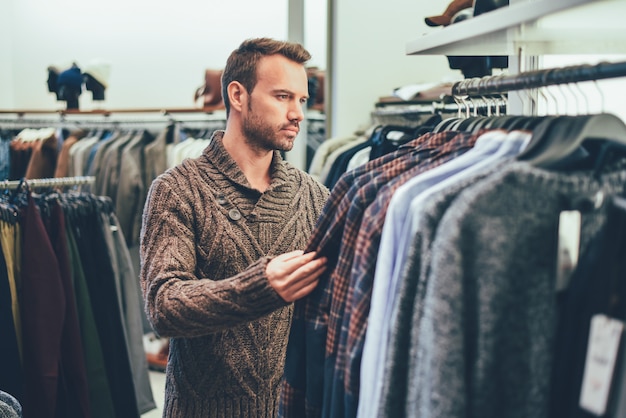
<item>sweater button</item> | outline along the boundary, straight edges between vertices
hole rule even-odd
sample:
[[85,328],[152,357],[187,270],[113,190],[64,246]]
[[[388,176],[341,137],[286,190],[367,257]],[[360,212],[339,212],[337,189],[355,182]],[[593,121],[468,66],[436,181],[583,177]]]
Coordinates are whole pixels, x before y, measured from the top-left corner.
[[233,220],[236,221],[240,219],[241,219],[241,215],[239,211],[236,209],[231,209],[228,213],[229,217]]
[[217,200],[217,203],[221,205],[222,205],[226,204],[226,200],[223,196],[219,196]]

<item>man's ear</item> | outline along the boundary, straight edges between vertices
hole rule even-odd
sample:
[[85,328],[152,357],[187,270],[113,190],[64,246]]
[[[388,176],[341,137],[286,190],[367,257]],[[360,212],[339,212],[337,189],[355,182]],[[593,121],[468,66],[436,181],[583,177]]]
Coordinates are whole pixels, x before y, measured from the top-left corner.
[[247,99],[247,92],[245,88],[241,83],[236,81],[233,81],[228,85],[227,90],[231,107],[240,112],[244,104]]

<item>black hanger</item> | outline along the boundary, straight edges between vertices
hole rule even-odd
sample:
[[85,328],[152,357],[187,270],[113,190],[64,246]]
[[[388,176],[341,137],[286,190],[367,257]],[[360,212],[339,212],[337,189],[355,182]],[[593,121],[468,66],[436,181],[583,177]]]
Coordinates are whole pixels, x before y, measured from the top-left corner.
[[426,120],[419,125],[414,128],[413,134],[414,138],[416,138],[426,132],[432,132],[437,125],[443,121],[441,114],[435,113]]
[[17,223],[20,218],[20,213],[19,208],[15,205],[9,202],[8,200],[0,199],[0,218],[4,221],[13,225]]
[[517,129],[529,131],[533,131],[537,125],[543,121],[547,118],[553,118],[556,116],[536,116],[532,117],[528,117],[526,121]]
[[11,193],[8,201],[12,204],[22,207],[27,206],[28,202],[28,196],[30,196],[31,190],[26,178],[22,177],[19,181],[19,183],[15,189]]
[[443,120],[438,124],[435,127],[432,131],[433,133],[437,133],[442,132],[446,130],[448,130],[449,126],[453,124],[462,120],[463,120],[463,118],[453,117],[452,118],[448,118]]
[[501,116],[485,116],[473,126],[472,132],[476,133],[480,130],[485,129],[490,129],[490,126],[496,118],[498,118]]
[[513,130],[518,129],[517,126],[519,126],[523,124],[526,120],[527,116],[517,115],[513,115],[508,118],[507,119],[502,121],[501,128],[506,130],[509,131]]
[[507,125],[506,123],[506,129],[510,131],[523,129],[524,125],[525,127],[531,119],[536,118],[533,116],[519,116],[519,117],[512,119],[511,120]]
[[492,129],[487,126],[492,123],[493,118],[496,118],[493,116],[488,116],[490,117],[485,117],[472,126],[472,130],[471,130],[473,134],[477,134],[482,130]]
[[467,132],[476,133],[481,130],[484,123],[490,118],[486,116],[480,116],[475,118],[474,119],[464,130]]
[[493,117],[493,118],[490,122],[486,123],[485,128],[488,129],[503,129],[504,125],[511,119],[516,117],[517,116],[506,115],[502,115],[504,116],[499,116]]
[[609,148],[614,151],[626,149],[626,124],[619,118],[612,114],[604,113],[600,114],[576,116],[563,116],[545,119],[535,127],[528,146],[516,158],[529,162],[535,166],[548,169],[556,169],[585,167],[589,166],[597,168],[597,159],[607,152]]
[[482,119],[482,117],[480,116],[473,116],[471,117],[466,119],[459,123],[455,129],[458,131],[469,132],[473,129],[472,128],[476,122]]
[[469,117],[463,118],[459,118],[454,121],[448,125],[442,130],[446,131],[461,131],[465,129],[474,119],[475,117],[471,116]]
[[410,135],[416,130],[415,126],[389,125],[385,125],[380,132],[380,135],[376,139],[380,141],[386,141],[394,143],[399,142],[406,141],[406,135]]

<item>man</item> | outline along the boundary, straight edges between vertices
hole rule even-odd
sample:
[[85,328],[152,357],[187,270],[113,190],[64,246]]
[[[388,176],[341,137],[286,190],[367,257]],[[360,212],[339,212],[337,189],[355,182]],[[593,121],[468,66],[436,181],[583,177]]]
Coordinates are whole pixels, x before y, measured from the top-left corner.
[[307,77],[304,65],[311,56],[301,45],[264,38],[245,40],[228,58],[222,78],[222,89],[227,118],[226,131],[217,131],[199,158],[189,159],[158,177],[151,186],[144,210],[141,238],[141,282],[148,317],[157,334],[170,338],[170,350],[166,374],[164,417],[272,417],[276,415],[292,311],[292,302],[312,292],[325,268],[326,259],[302,252],[328,195],[328,189],[281,159],[280,151],[292,150],[308,98]]

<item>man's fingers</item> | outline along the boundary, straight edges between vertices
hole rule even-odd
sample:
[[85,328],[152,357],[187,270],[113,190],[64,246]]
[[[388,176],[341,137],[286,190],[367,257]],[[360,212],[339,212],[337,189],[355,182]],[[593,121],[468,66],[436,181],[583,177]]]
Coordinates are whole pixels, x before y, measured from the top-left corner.
[[316,257],[317,254],[314,252],[310,252],[305,254],[301,251],[294,251],[294,252],[282,254],[283,255],[278,256],[270,262],[278,266],[287,273],[291,273],[295,271],[302,266],[305,265]]
[[298,273],[302,274],[305,276],[313,276],[318,277],[322,274],[326,267],[327,260],[325,256],[321,258],[309,261],[308,263],[304,265],[299,269]]
[[285,299],[291,302],[301,298],[309,294],[317,285],[320,277],[326,269],[326,258],[319,258],[321,259],[314,260],[301,267],[291,275],[293,280],[284,295]]
[[326,268],[327,258],[323,257],[317,258],[317,252],[304,253],[301,251],[295,251],[277,256],[269,262],[266,268],[266,273],[269,283],[280,296],[287,301],[291,302],[304,296],[311,292],[315,287],[319,278]]
[[292,302],[300,299],[310,294],[315,288],[318,284],[318,280],[316,278],[316,280],[308,284],[300,289],[296,291],[292,294],[290,299],[289,302]]
[[300,250],[296,250],[290,252],[279,255],[280,256],[275,257],[275,259],[282,261],[288,261],[298,257],[304,254],[304,251]]
[[297,278],[294,282],[294,288],[302,287],[308,285],[310,282],[318,280],[321,275],[326,269],[326,262],[323,258],[318,260],[315,260],[302,267],[293,275]]

